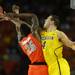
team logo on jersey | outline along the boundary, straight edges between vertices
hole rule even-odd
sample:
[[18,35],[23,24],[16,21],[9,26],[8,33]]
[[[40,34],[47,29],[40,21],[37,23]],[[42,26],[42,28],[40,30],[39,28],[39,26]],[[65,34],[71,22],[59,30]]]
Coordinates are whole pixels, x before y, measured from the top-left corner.
[[43,40],[53,40],[55,38],[52,36],[45,36],[40,38]]
[[29,55],[36,50],[36,46],[33,42],[29,36],[27,39],[22,42],[22,46],[24,46],[25,50],[26,50],[28,55]]

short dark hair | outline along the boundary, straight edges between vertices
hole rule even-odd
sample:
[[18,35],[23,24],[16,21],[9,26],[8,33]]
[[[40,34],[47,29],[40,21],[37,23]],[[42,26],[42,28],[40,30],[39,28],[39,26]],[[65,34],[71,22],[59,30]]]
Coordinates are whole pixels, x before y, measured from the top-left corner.
[[50,15],[52,16],[51,20],[53,20],[55,25],[58,27],[59,27],[59,23],[60,23],[59,21],[59,17],[55,15]]

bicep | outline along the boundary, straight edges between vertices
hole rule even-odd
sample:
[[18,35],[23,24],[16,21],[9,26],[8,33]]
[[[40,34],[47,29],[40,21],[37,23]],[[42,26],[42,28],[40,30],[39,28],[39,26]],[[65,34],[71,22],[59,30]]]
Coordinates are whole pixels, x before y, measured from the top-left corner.
[[64,45],[68,47],[72,47],[71,46],[73,43],[64,32],[60,32],[59,34],[59,38]]

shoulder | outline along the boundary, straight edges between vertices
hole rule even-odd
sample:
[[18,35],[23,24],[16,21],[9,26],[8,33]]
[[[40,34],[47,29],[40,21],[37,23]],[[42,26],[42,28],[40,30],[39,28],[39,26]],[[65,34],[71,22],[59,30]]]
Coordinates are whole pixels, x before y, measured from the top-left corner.
[[63,31],[57,30],[56,31],[57,35],[59,39],[63,37],[65,34]]
[[58,30],[56,30],[56,33],[61,35],[64,34],[66,34],[62,31]]

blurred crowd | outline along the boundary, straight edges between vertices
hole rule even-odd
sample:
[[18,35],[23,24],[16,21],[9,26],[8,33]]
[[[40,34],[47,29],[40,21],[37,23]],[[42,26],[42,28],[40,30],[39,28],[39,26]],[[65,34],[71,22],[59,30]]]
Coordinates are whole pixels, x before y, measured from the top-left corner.
[[[41,0],[36,1],[34,0],[0,0],[0,4],[1,4],[3,8],[6,13],[11,12],[12,12],[11,8],[13,4],[16,4],[20,6],[20,13],[30,13],[28,12],[36,14],[39,20],[40,25],[42,28],[45,19],[46,17],[47,16],[51,14],[55,14],[55,15],[59,16],[60,22],[60,29],[64,31],[69,37],[70,39],[75,41],[75,32],[74,34],[75,30],[75,10],[70,8],[70,2],[67,0],[63,1],[65,0],[53,0],[49,1],[43,0],[39,1]],[[29,65],[30,61],[26,55],[22,52],[20,47],[18,46],[18,42],[16,30],[15,26],[12,22],[8,21],[3,21],[1,22],[0,23],[0,75],[27,75],[28,67],[28,63]],[[64,51],[64,56],[69,62],[72,70],[75,69],[75,65],[74,67],[75,61],[75,52],[68,50],[70,51],[66,51],[69,49],[64,47],[64,49],[66,49],[65,53]],[[22,33],[26,33],[26,31],[28,35],[29,31],[29,28],[23,25],[22,25],[21,29]],[[68,57],[66,56],[69,55]]]

